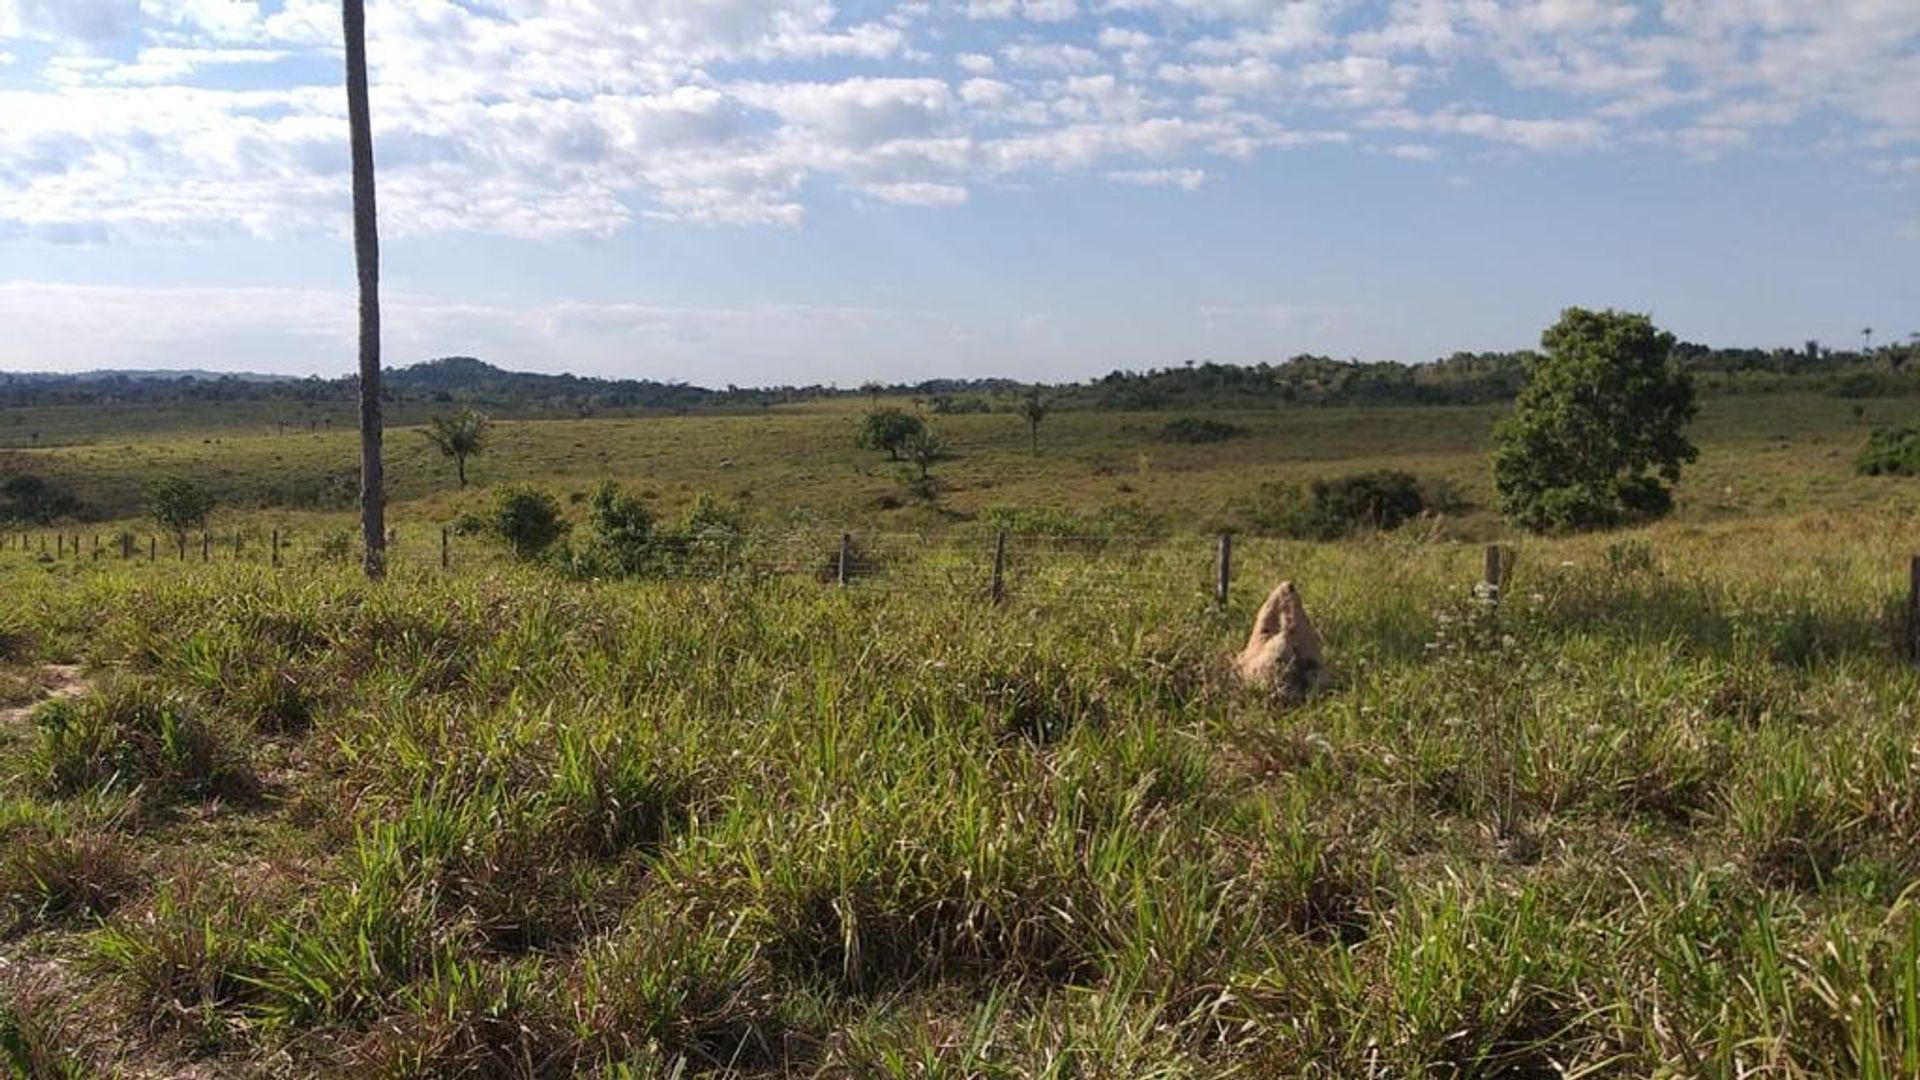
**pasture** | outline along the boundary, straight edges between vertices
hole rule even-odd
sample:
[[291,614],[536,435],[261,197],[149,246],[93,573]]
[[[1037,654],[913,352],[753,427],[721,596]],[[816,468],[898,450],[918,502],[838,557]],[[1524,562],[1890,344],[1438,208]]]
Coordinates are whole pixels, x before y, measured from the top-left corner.
[[[416,558],[378,587],[325,560],[123,563],[0,556],[0,1061],[27,1075],[807,1077],[1899,1077],[1920,1073],[1919,673],[1900,655],[1908,558],[1920,545],[1913,481],[1853,477],[1849,461],[1870,424],[1911,420],[1909,405],[1787,395],[1707,399],[1675,516],[1646,530],[1523,540],[1501,605],[1475,599],[1481,540],[1502,534],[1486,505],[1486,409],[1289,410],[1227,415],[1246,435],[1201,447],[1156,438],[1169,414],[1058,413],[1043,424],[1038,456],[1010,415],[935,417],[954,450],[939,503],[888,508],[898,468],[851,445],[859,403],[738,416],[503,423],[464,494],[416,434],[390,430],[396,518],[423,536],[510,479],[572,492],[610,476],[672,511],[714,494],[769,529],[800,522],[879,533],[925,530],[921,565],[979,556],[969,517],[995,505],[1090,512],[1133,503],[1166,522],[1155,538],[1106,538],[1029,566],[999,607],[930,573],[833,588],[807,573],[585,583],[485,554],[447,574]],[[218,528],[342,529],[344,512],[287,506],[291,484],[352,466],[352,436],[182,423],[149,433],[72,428],[64,444],[14,454],[113,521],[132,521],[141,479],[176,471],[205,477],[222,496]],[[1208,522],[1253,485],[1378,467],[1451,481],[1468,506],[1441,522],[1327,544],[1246,538],[1226,611],[1208,597]],[[1287,710],[1232,683],[1225,667],[1270,583],[1294,579],[1327,642],[1332,684]],[[35,705],[70,676],[83,693]]]

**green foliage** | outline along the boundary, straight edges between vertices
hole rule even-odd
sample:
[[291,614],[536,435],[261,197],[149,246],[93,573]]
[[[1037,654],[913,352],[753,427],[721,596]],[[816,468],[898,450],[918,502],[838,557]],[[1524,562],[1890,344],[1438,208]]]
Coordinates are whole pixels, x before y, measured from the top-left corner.
[[1029,389],[1020,402],[1018,411],[1029,427],[1032,452],[1037,455],[1039,451],[1038,440],[1038,431],[1044,420],[1051,414],[1053,407],[1052,401],[1044,396],[1038,387]]
[[486,448],[492,420],[485,414],[469,406],[462,408],[451,416],[434,415],[422,435],[441,453],[455,462],[459,487],[467,486],[466,465],[469,458],[481,453]]
[[0,933],[11,933],[40,924],[71,918],[98,918],[112,909],[135,885],[132,861],[125,843],[113,833],[80,825],[65,813],[24,803],[0,805],[0,917]]
[[80,513],[80,503],[70,492],[39,476],[24,473],[10,476],[0,483],[0,524],[25,524],[44,525]]
[[856,441],[859,448],[887,452],[889,460],[898,461],[912,439],[925,433],[924,423],[917,417],[896,408],[883,408],[870,411],[865,415]]
[[527,485],[510,485],[495,490],[488,508],[470,524],[483,534],[505,544],[518,559],[536,560],[567,532],[568,527],[558,502],[550,492]]
[[173,535],[177,543],[183,543],[190,532],[204,528],[215,505],[215,498],[211,490],[202,483],[179,476],[167,476],[151,482],[146,488],[147,512],[154,521]]
[[1869,437],[1855,459],[1855,471],[1863,475],[1872,476],[1894,475],[1899,476],[1920,475],[1920,426],[1906,426],[1897,428],[1876,429]]
[[565,567],[570,574],[588,579],[648,576],[714,576],[727,572],[747,536],[747,527],[739,511],[704,493],[697,497],[680,520],[667,527],[660,524],[641,498],[624,493],[616,483],[603,481],[590,498],[587,528],[566,554]]
[[655,554],[654,517],[642,498],[623,492],[618,484],[610,480],[599,483],[590,498],[586,534],[570,553],[571,570],[584,576],[629,576],[641,573],[648,567]]
[[1671,508],[1670,485],[1679,480],[1682,466],[1699,456],[1684,431],[1696,412],[1691,380],[1670,362],[1675,340],[1643,315],[1569,308],[1541,339],[1546,354],[1533,360],[1512,415],[1496,427],[1493,472],[1501,511],[1520,526],[1538,532],[1583,530],[1660,517]]
[[1304,485],[1275,482],[1265,483],[1250,496],[1237,499],[1229,506],[1228,517],[1238,528],[1253,534],[1322,541],[1337,539],[1361,531],[1391,531],[1429,510],[1428,495],[1421,481],[1411,474],[1395,470],[1376,470],[1329,479],[1316,479]]
[[1244,429],[1238,425],[1223,421],[1196,417],[1181,417],[1168,422],[1160,429],[1160,438],[1165,441],[1197,445],[1224,442],[1244,434]]
[[230,734],[202,714],[191,702],[154,682],[138,679],[113,680],[82,699],[45,702],[32,715],[37,735],[28,769],[41,790],[62,797],[93,791],[139,789],[162,800],[248,795],[255,789],[255,779]]

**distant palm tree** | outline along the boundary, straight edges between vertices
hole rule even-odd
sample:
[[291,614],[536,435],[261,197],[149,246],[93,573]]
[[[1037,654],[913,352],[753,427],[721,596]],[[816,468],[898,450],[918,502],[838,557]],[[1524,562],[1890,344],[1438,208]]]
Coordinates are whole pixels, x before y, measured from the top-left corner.
[[492,422],[487,415],[471,407],[464,407],[451,416],[433,416],[423,435],[444,455],[455,462],[459,487],[467,486],[466,467],[468,458],[483,452]]
[[1051,411],[1051,404],[1041,396],[1040,390],[1036,387],[1029,390],[1021,402],[1019,410],[1021,415],[1026,421],[1030,429],[1031,448],[1034,455],[1038,456],[1038,431],[1041,424]]
[[382,451],[380,312],[378,291],[379,257],[373,151],[365,41],[364,0],[342,0],[351,150],[355,253],[359,292],[359,396],[362,452],[361,507],[365,574],[371,579],[383,578],[385,567],[384,486]]

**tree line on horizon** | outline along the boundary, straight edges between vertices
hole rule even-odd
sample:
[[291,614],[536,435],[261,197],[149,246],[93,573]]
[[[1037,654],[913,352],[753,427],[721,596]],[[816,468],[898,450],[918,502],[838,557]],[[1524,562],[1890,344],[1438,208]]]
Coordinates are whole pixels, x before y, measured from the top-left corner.
[[[461,405],[539,410],[562,416],[608,411],[685,413],[700,410],[754,410],[831,398],[908,398],[936,413],[1018,412],[1029,391],[1042,388],[1056,407],[1067,409],[1146,410],[1181,408],[1260,408],[1278,405],[1476,405],[1513,401],[1524,387],[1532,349],[1507,352],[1459,352],[1425,363],[1347,359],[1303,353],[1277,363],[1230,364],[1207,361],[1143,370],[1119,370],[1082,382],[1046,385],[1001,378],[947,378],[843,387],[827,384],[710,388],[685,383],[510,371],[470,357],[447,357],[386,371],[381,399],[390,404]],[[1676,365],[1700,378],[1703,393],[1803,388],[1859,399],[1920,393],[1920,339],[1867,349],[1835,350],[1810,341],[1797,348],[1719,348],[1679,341],[1670,353]],[[280,402],[310,406],[356,399],[359,376],[290,378],[151,372],[111,372],[67,375],[0,373],[0,407]]]

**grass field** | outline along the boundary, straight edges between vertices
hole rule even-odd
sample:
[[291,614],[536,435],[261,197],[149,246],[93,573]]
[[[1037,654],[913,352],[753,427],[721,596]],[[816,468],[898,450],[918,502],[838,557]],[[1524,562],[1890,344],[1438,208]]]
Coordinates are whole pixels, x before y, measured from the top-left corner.
[[[0,1059],[27,1075],[1082,1077],[1908,1077],[1920,1075],[1920,826],[1920,677],[1896,651],[1915,525],[1912,482],[1854,478],[1847,465],[1865,430],[1844,401],[1711,398],[1696,434],[1704,452],[1671,521],[1629,533],[1524,542],[1497,612],[1472,598],[1480,550],[1454,537],[1493,535],[1480,450],[1491,412],[1294,410],[1236,417],[1252,434],[1211,448],[1160,443],[1160,415],[1059,414],[1034,457],[1010,416],[940,419],[957,452],[945,511],[877,508],[899,482],[877,457],[851,449],[851,413],[508,424],[475,475],[581,489],[612,475],[676,508],[703,492],[742,499],[757,519],[933,525],[992,504],[1086,508],[1137,500],[1170,520],[1173,536],[1031,563],[1000,608],[937,574],[957,554],[930,540],[921,576],[833,590],[808,575],[586,584],[490,558],[448,575],[413,561],[377,588],[330,564],[48,562],[0,552]],[[1204,521],[1252,484],[1379,465],[1453,479],[1480,506],[1455,524],[1325,544],[1246,540],[1228,612],[1210,606]],[[33,451],[31,461],[105,507],[170,468],[216,477],[243,521],[273,518],[247,499],[312,468],[351,465],[346,435],[178,434]],[[1225,665],[1270,583],[1297,580],[1329,646],[1332,685],[1288,710],[1233,685]],[[400,518],[424,527],[468,504],[408,432],[391,432]],[[70,676],[83,693],[21,712]],[[1874,402],[1867,424],[1905,418]]]
[[[1170,413],[1061,412],[1044,422],[1039,455],[1031,453],[1024,422],[1008,413],[929,418],[955,455],[935,469],[947,488],[937,510],[902,496],[901,467],[853,445],[863,401],[841,400],[747,415],[499,422],[492,447],[472,464],[475,486],[526,480],[563,493],[587,491],[601,477],[621,481],[672,514],[704,493],[738,505],[764,526],[800,520],[885,530],[935,528],[992,506],[1047,506],[1091,510],[1132,502],[1164,515],[1176,529],[1201,529],[1220,516],[1229,500],[1271,479],[1299,479],[1392,466],[1450,482],[1478,508],[1461,516],[1469,533],[1493,532],[1485,449],[1497,408],[1289,409],[1205,415],[1239,424],[1245,435],[1214,445],[1182,445],[1159,437]],[[317,433],[291,421],[285,435],[247,405],[234,411],[160,409],[137,418],[74,416],[65,425],[69,445],[0,453],[0,471],[30,471],[68,485],[97,518],[137,516],[143,481],[172,473],[205,479],[241,517],[350,509],[357,497],[358,446],[349,415]],[[1920,402],[1881,400],[1863,405],[1813,394],[1708,397],[1694,435],[1707,452],[1679,490],[1679,521],[1701,522],[1787,511],[1873,509],[1900,498],[1900,489],[1880,480],[1853,477],[1848,464],[1871,427],[1920,419]],[[484,498],[479,491],[455,492],[452,469],[412,427],[388,430],[390,492],[400,521],[443,522]]]

